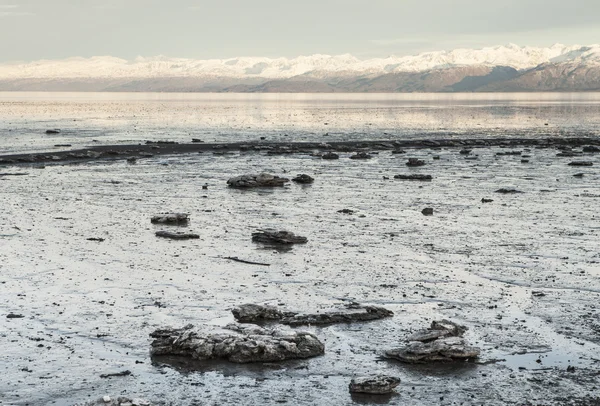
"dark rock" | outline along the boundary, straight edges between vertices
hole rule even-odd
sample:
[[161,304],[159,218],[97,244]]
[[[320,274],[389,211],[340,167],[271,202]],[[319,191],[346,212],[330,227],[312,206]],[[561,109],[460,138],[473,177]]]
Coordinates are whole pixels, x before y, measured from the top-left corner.
[[93,237],[85,239],[89,241],[102,242],[106,240],[103,238],[96,237]]
[[421,160],[417,158],[409,158],[407,163],[405,164],[408,166],[414,167],[423,166],[425,165],[425,161]]
[[522,158],[521,163],[529,163],[529,160],[527,159],[523,159]]
[[203,141],[203,140],[195,138],[192,138],[192,141],[190,142],[195,143],[202,143]]
[[135,164],[137,162],[137,158],[135,157],[130,157],[126,159],[127,162],[131,164]]
[[439,338],[450,337],[461,337],[467,330],[467,328],[447,320],[441,320],[439,321],[433,321],[429,329],[423,330],[413,334],[407,338],[407,341],[412,341],[429,342]]
[[397,149],[390,152],[393,154],[405,154],[406,152],[406,151],[399,149]]
[[191,324],[181,329],[167,329],[157,330],[149,335],[155,340],[151,343],[151,355],[174,355],[190,357],[194,359],[203,360],[218,359],[238,363],[261,362],[273,362],[294,359],[304,359],[324,354],[324,344],[313,334],[306,332],[299,332],[288,330],[268,329],[253,325],[230,324],[220,331],[212,332],[205,332],[194,329]]
[[505,156],[516,155],[520,155],[523,153],[520,151],[504,151],[502,152],[497,152],[496,155],[499,156]]
[[157,215],[156,215],[151,218],[151,223],[156,224],[169,224],[178,225],[187,224],[189,220],[189,214],[183,213],[162,213]]
[[179,240],[190,239],[197,239],[201,237],[197,234],[190,233],[176,232],[162,231],[158,231],[154,234],[159,237]]
[[119,377],[128,376],[132,375],[131,371],[127,370],[123,370],[125,371],[117,372],[118,373],[101,374],[100,377],[101,378]]
[[339,213],[345,214],[349,214],[350,215],[355,213],[355,211],[350,209],[345,208],[347,209],[343,209],[336,211]]
[[489,203],[493,202],[493,199],[482,198],[481,201],[483,203]]
[[580,178],[584,176],[584,173],[578,173],[573,175],[574,177],[578,177]]
[[436,155],[431,158],[434,160],[440,160],[440,156],[438,155]]
[[305,243],[308,241],[306,237],[297,236],[291,232],[285,231],[278,231],[270,229],[265,230],[259,230],[258,232],[252,233],[252,241],[257,242],[271,244],[292,244]]
[[73,145],[71,144],[55,144],[54,147],[70,147]]
[[426,216],[430,216],[434,214],[433,208],[425,208],[422,210],[422,214]]
[[339,159],[339,155],[332,152],[329,152],[324,154],[320,157],[323,159],[330,160],[334,160]]
[[156,141],[152,141],[148,140],[150,141],[146,141],[146,145],[172,145],[179,144],[178,142],[174,141],[168,141],[162,140]]
[[292,181],[302,184],[310,184],[314,182],[314,178],[311,177],[311,176],[304,174],[298,174],[294,179],[293,177]]
[[461,149],[459,153],[463,155],[469,155],[472,151],[472,149]]
[[350,156],[350,159],[371,159],[372,157],[372,156],[365,152],[359,152],[354,155]]
[[589,161],[574,161],[567,164],[570,166],[593,166],[593,162]]
[[419,174],[415,174],[403,175],[399,174],[394,176],[394,179],[407,180],[429,181],[433,179],[431,175]]
[[497,193],[505,194],[509,194],[524,193],[514,188],[502,188],[495,191]]
[[5,317],[9,319],[23,318],[26,317],[20,314],[10,313]]
[[377,376],[353,378],[349,385],[349,391],[352,393],[383,394],[392,393],[395,387],[399,385],[401,381],[398,378],[382,375]]
[[583,147],[582,151],[588,153],[593,153],[600,152],[600,148],[595,146],[587,146]]
[[231,178],[227,182],[228,186],[234,188],[243,188],[266,187],[281,187],[285,185],[285,183],[289,182],[289,179],[273,175],[266,173],[261,173],[254,175],[243,175]]
[[46,134],[57,134],[61,133],[61,130],[57,129],[50,129],[45,131]]

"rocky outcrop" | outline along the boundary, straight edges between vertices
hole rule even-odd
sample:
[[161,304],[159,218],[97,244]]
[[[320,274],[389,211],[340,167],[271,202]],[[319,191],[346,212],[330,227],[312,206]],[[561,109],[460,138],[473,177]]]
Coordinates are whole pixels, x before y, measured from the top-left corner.
[[292,326],[309,325],[326,325],[340,323],[346,323],[376,320],[393,316],[393,312],[382,307],[372,306],[364,306],[357,303],[352,303],[343,308],[329,309],[320,313],[313,313],[301,314],[297,312],[284,312],[272,306],[268,306],[249,304],[243,305],[231,311],[238,322],[272,321],[278,320],[280,323]]
[[397,378],[384,375],[376,375],[378,376],[362,377],[353,378],[349,385],[349,391],[352,393],[381,394],[388,394],[393,392],[395,387],[399,385],[401,381]]
[[305,243],[309,240],[306,237],[298,236],[291,232],[285,231],[278,231],[270,229],[265,230],[260,230],[252,234],[252,241],[261,243],[272,244],[283,244],[287,245],[292,244],[300,244]]
[[266,173],[262,173],[258,174],[251,174],[243,175],[231,178],[227,182],[228,186],[234,188],[243,188],[266,187],[281,187],[285,185],[285,183],[289,182],[289,179],[273,175]]
[[408,337],[409,344],[403,347],[386,351],[385,356],[402,362],[411,363],[422,363],[443,361],[464,360],[478,357],[480,353],[479,348],[468,345],[466,341],[462,336],[467,329],[448,320],[443,320],[439,321],[434,321],[429,329],[418,332]]
[[212,332],[205,332],[195,329],[190,325],[180,329],[158,329],[149,335],[155,340],[151,343],[151,355],[175,355],[184,356],[199,360],[223,360],[236,363],[269,362],[309,358],[324,354],[324,344],[313,334],[306,332],[299,332],[288,330],[268,329],[253,325],[230,324],[221,330]]
[[189,220],[189,215],[185,213],[164,213],[153,216],[151,219],[151,223],[156,224],[167,224],[178,225],[187,224]]

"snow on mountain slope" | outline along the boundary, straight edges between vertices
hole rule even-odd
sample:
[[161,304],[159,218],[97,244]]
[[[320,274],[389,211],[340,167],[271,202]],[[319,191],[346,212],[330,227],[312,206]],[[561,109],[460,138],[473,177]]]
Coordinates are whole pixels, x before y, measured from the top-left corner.
[[366,60],[360,60],[348,54],[335,56],[323,55],[301,56],[293,59],[279,58],[244,57],[227,59],[198,60],[179,58],[170,58],[162,56],[150,58],[139,57],[132,61],[111,57],[73,58],[61,60],[43,60],[27,63],[0,64],[0,79],[16,79],[45,78],[49,79],[70,78],[148,78],[171,77],[209,77],[284,79],[313,72],[319,76],[379,74],[406,72],[419,72],[461,66],[508,66],[520,70],[536,67],[541,64],[568,62],[582,64],[600,65],[600,45],[582,46],[567,46],[558,44],[548,48],[524,47],[511,44],[505,46],[490,47],[476,50],[470,49],[458,49],[450,51],[428,52],[413,56],[378,58]]

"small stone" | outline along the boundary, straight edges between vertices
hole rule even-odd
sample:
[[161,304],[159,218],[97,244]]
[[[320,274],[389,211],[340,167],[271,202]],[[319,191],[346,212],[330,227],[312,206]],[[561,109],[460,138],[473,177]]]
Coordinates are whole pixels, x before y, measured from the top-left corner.
[[423,166],[425,165],[425,161],[417,158],[409,158],[407,163],[405,164],[408,166],[412,167]]
[[162,213],[157,215],[156,215],[151,218],[151,223],[156,224],[175,224],[179,225],[188,223],[189,218],[189,214],[185,213]]
[[570,166],[593,166],[593,162],[589,161],[574,161],[568,164]]
[[339,155],[332,152],[330,152],[322,155],[321,158],[327,160],[335,160],[339,159]]
[[293,177],[292,181],[297,183],[304,184],[310,184],[314,182],[314,178],[306,174],[299,174],[294,178]]
[[107,403],[111,402],[111,397],[109,396],[105,396],[102,398],[105,403]]
[[514,188],[502,188],[497,190],[496,189],[495,193],[507,194],[511,194],[524,193]]
[[274,244],[302,244],[308,241],[306,237],[298,236],[293,233],[284,230],[278,231],[270,229],[260,230],[252,234],[252,241],[256,242]]
[[434,214],[433,208],[425,208],[422,210],[422,214],[426,216],[430,216]]
[[433,179],[431,175],[421,174],[414,174],[404,175],[400,174],[394,176],[394,179],[407,180],[427,181],[431,181]]
[[359,152],[354,155],[350,156],[350,159],[354,159],[355,160],[360,159],[364,160],[365,159],[371,159],[372,157],[372,156],[365,152]]
[[198,239],[201,237],[197,234],[190,233],[176,232],[162,231],[158,231],[154,234],[158,237],[173,239],[179,240],[190,239]]

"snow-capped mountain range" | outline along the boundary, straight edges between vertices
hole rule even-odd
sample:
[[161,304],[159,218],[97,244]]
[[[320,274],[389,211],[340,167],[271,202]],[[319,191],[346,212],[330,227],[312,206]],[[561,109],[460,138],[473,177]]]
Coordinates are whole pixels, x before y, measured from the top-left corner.
[[[505,46],[422,53],[418,55],[369,59],[361,60],[349,54],[333,56],[320,54],[293,58],[278,58],[246,57],[204,60],[160,57],[147,58],[139,57],[132,61],[106,56],[57,60],[43,60],[25,63],[0,63],[0,90],[40,90],[63,90],[51,88],[61,82],[65,90],[133,90],[188,91],[458,91],[452,87],[468,78],[487,78],[475,82],[476,88],[457,89],[462,91],[493,90],[499,79],[512,81],[532,70],[541,70],[568,65],[572,69],[585,69],[585,75],[600,71],[600,45],[581,46],[577,45],[568,46],[559,44],[546,48],[511,45]],[[406,87],[403,81],[415,81],[415,73],[430,73],[442,82],[438,87],[413,83]],[[381,80],[382,76],[387,84],[366,89],[352,85],[352,78],[361,78],[361,85],[366,81]],[[600,88],[594,84],[589,88],[572,90],[591,90]],[[467,84],[473,86],[472,79],[467,79]],[[559,77],[567,72],[559,71]],[[452,77],[447,81],[444,76]],[[68,87],[77,84],[74,89]]]

